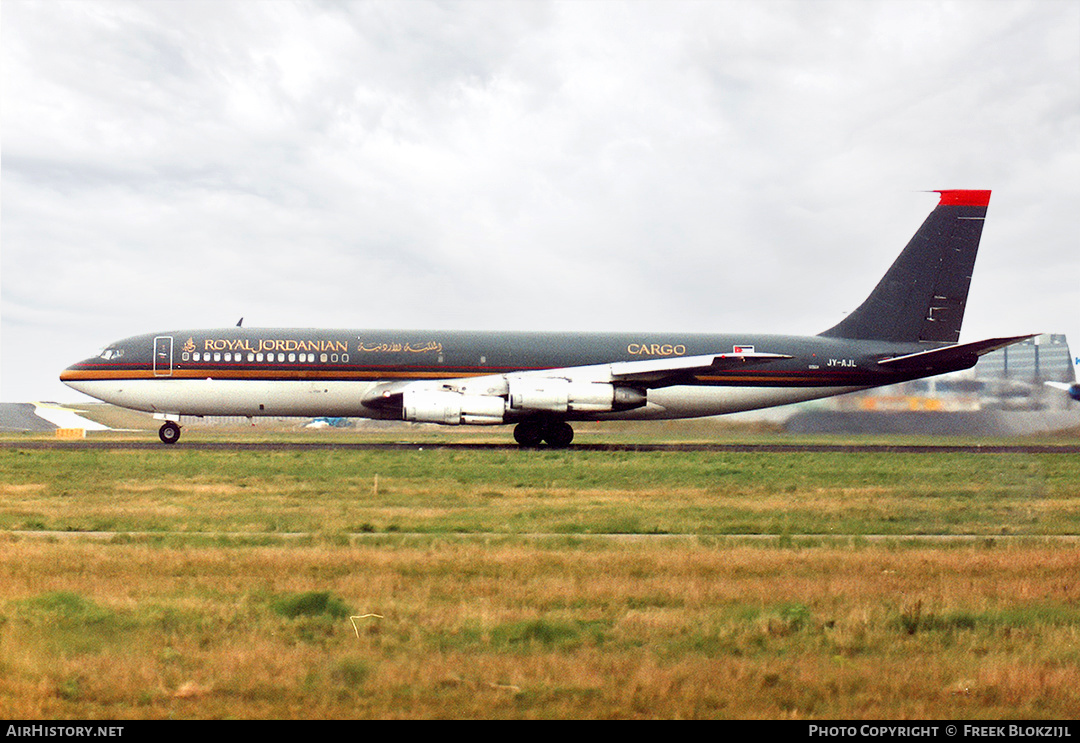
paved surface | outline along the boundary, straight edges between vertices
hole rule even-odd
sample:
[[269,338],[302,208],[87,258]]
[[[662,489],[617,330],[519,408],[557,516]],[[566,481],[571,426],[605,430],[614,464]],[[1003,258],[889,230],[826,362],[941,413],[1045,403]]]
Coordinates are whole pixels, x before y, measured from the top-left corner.
[[36,406],[31,403],[0,403],[0,432],[46,432],[56,430],[56,425],[36,415]]
[[1026,436],[1080,429],[1080,405],[1074,405],[1072,410],[1002,411],[988,410],[965,412],[933,412],[805,411],[792,415],[783,426],[787,432],[796,434],[897,435],[995,437]]
[[[988,454],[1014,453],[1021,454],[1080,454],[1080,444],[1050,445],[982,445],[800,444],[574,444],[564,451],[635,452],[752,452],[775,453],[821,452],[868,453],[965,453]],[[196,451],[308,451],[331,450],[464,450],[483,451],[520,450],[516,444],[398,442],[214,442],[185,441],[169,446],[154,441],[116,442],[80,440],[76,441],[0,441],[0,449],[62,449]]]

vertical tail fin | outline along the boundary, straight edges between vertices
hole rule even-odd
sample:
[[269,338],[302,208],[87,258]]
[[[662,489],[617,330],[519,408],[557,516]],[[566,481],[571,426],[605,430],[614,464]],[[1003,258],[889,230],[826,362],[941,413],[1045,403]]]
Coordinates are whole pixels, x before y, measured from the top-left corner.
[[940,190],[940,201],[866,300],[838,324],[820,334],[826,337],[903,342],[954,343],[958,341],[974,264],[991,192],[987,190]]

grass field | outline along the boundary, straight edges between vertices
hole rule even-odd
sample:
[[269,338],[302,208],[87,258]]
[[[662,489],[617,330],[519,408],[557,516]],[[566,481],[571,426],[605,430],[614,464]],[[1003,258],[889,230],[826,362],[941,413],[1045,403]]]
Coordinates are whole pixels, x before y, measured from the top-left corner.
[[0,715],[10,718],[557,718],[1074,719],[1080,707],[1080,541],[1080,457],[1062,454],[968,454],[724,453],[454,450],[205,451],[180,447],[148,451],[0,448]]

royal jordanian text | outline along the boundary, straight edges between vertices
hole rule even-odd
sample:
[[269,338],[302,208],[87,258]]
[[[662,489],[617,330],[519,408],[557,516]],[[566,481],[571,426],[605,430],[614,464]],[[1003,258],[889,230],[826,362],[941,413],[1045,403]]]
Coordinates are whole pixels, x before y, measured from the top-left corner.
[[1011,737],[1068,738],[1073,737],[1070,728],[1066,726],[1006,725],[974,725],[970,724],[941,726],[937,725],[917,725],[903,726],[881,725],[843,726],[826,726],[810,724],[808,730],[808,735],[819,737],[936,737],[940,735],[947,738],[961,736],[967,738]]
[[[205,339],[204,344],[204,350],[211,351],[244,351],[253,352],[276,351],[308,351],[321,352],[325,351],[342,352],[348,352],[348,345],[342,341],[324,340],[295,340],[261,339],[255,342],[245,339],[228,340],[218,339]],[[183,350],[197,350],[189,339],[190,349],[186,343]]]
[[121,737],[123,730],[123,726],[90,726],[68,725],[9,725],[6,730],[7,737]]

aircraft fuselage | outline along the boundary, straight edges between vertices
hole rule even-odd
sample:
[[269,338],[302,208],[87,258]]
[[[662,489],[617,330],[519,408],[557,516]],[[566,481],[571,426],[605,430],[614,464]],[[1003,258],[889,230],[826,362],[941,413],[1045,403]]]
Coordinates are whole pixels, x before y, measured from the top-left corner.
[[[516,375],[540,376],[574,367],[576,380],[609,381],[604,371],[614,363],[728,354],[747,348],[788,356],[765,365],[747,363],[724,369],[672,373],[662,386],[646,388],[647,404],[620,411],[566,411],[561,417],[577,420],[609,418],[664,418],[706,416],[806,400],[911,379],[917,373],[888,371],[877,364],[881,359],[926,350],[925,345],[777,335],[719,334],[490,332],[371,330],[258,329],[234,328],[184,330],[134,336],[111,345],[101,355],[73,364],[60,378],[75,390],[124,407],[169,415],[328,416],[402,418],[401,410],[373,405],[368,393],[378,385]],[[511,410],[505,421],[517,418]]]

